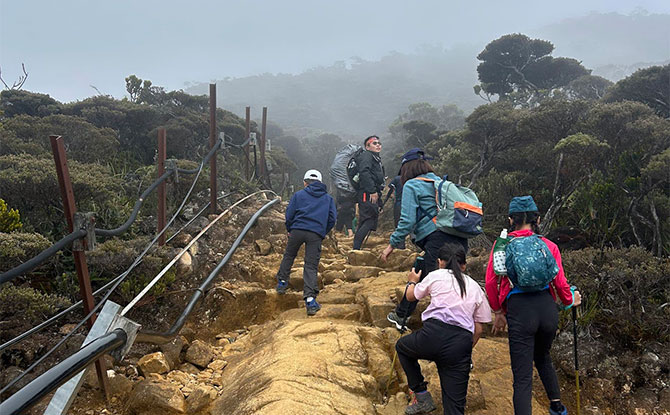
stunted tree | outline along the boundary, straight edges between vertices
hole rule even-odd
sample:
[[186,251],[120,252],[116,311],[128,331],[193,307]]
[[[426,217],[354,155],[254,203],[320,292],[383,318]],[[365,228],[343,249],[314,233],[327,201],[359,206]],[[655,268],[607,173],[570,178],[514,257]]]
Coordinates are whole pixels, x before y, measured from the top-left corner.
[[593,75],[584,75],[572,81],[562,89],[569,99],[576,100],[590,100],[590,101],[602,99],[608,90],[613,84],[612,82],[602,77]]
[[604,99],[607,102],[611,102],[628,100],[641,102],[652,108],[657,115],[666,118],[670,118],[670,64],[663,66],[654,66],[637,71],[628,77],[621,80],[611,87]]
[[482,62],[476,67],[481,84],[474,89],[476,94],[498,95],[501,100],[511,101],[517,105],[527,105],[544,96],[549,96],[553,90],[564,86],[573,80],[590,73],[579,61],[569,58],[555,58],[550,56],[554,49],[553,43],[539,39],[532,39],[522,34],[509,34],[501,37],[489,43],[476,58]]
[[602,157],[608,145],[587,134],[579,133],[561,139],[552,150],[556,156],[556,168],[551,203],[541,224],[541,229],[543,233],[547,232],[550,228],[557,212],[561,209],[581,184],[591,176],[595,170],[596,161]]
[[495,158],[505,151],[521,145],[521,137],[518,133],[517,126],[524,112],[520,110],[515,110],[511,104],[503,102],[479,106],[466,120],[466,129],[462,139],[477,149],[478,157],[478,162],[465,176],[471,176],[469,186],[474,186],[479,176],[488,169]]

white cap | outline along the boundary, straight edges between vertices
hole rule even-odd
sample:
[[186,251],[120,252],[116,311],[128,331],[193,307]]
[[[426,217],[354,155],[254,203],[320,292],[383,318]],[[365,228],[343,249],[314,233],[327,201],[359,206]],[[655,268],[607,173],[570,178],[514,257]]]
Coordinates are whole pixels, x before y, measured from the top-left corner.
[[318,170],[312,169],[306,172],[303,180],[315,180],[322,181],[322,177],[321,173]]

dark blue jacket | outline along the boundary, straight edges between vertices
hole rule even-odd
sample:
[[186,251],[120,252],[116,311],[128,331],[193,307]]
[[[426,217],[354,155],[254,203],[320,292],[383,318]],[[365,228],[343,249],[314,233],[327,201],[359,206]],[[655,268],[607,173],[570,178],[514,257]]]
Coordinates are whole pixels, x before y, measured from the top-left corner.
[[290,232],[294,229],[310,231],[317,233],[323,238],[332,229],[335,224],[337,214],[334,200],[327,192],[327,186],[321,182],[313,182],[305,188],[295,193],[291,198],[285,214],[287,231]]

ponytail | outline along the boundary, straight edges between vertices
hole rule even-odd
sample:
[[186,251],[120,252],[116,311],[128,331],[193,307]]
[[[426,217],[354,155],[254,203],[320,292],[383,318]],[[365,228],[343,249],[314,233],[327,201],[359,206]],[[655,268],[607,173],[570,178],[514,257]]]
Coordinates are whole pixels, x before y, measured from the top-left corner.
[[448,243],[441,247],[437,258],[447,262],[447,268],[451,269],[457,281],[460,288],[462,299],[466,293],[466,285],[463,274],[461,270],[461,266],[466,264],[466,256],[464,247],[460,244],[456,243]]
[[538,219],[540,216],[539,212],[535,211],[528,211],[526,212],[518,212],[510,213],[509,216],[511,220],[513,229],[518,231],[522,226],[526,224],[530,224],[533,232],[534,233],[539,235],[540,231],[538,223]]

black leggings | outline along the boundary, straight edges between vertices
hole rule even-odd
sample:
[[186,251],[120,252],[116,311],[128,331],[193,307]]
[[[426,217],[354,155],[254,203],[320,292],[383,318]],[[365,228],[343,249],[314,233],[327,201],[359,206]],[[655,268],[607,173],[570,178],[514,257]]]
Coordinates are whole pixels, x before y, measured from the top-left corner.
[[424,321],[421,329],[399,339],[396,345],[399,360],[407,376],[409,388],[415,393],[425,391],[427,385],[421,372],[418,359],[424,359],[434,361],[437,366],[442,394],[444,414],[464,414],[469,377],[473,337],[471,332],[463,328],[447,324],[437,319],[429,319]]
[[507,320],[509,329],[509,345],[513,378],[513,384],[514,392],[513,399],[515,415],[530,415],[532,410],[531,405],[532,393],[533,361],[541,379],[549,400],[555,400],[560,399],[560,391],[556,373],[550,357],[550,349],[557,330],[558,320],[558,313],[556,305],[548,289],[537,292],[512,294],[507,301]]

